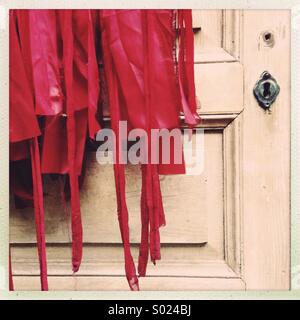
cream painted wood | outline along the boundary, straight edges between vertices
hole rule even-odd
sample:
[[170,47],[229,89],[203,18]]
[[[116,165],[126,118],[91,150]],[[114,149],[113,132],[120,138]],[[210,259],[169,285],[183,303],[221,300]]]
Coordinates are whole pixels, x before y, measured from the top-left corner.
[[[252,95],[245,93],[245,109],[243,113],[243,171],[244,175],[243,179],[244,245],[245,249],[244,256],[245,280],[248,289],[289,289],[290,265],[290,192],[290,72],[290,11],[244,11],[244,35],[243,39],[244,47],[243,62],[245,73],[245,90],[249,90],[263,71],[268,70],[277,80],[281,87],[281,92],[270,114],[258,107]],[[274,45],[268,47],[262,39],[262,35],[266,30],[274,33]]]
[[[195,75],[199,109],[203,119],[200,127],[205,129],[204,140],[205,146],[203,174],[196,176],[161,177],[167,226],[161,229],[162,239],[162,260],[155,266],[149,264],[149,277],[141,280],[141,290],[206,290],[289,289],[289,128],[290,106],[289,57],[290,53],[289,24],[289,13],[284,11],[198,10],[193,12],[195,28],[202,27],[195,35]],[[117,222],[112,168],[103,168],[96,164],[94,154],[89,154],[88,168],[81,199],[84,229],[84,254],[82,266],[77,275],[72,275],[69,218],[61,203],[58,184],[45,182],[47,250],[50,290],[128,290],[123,268],[123,256]],[[32,210],[18,211],[12,208],[10,227],[15,284],[17,290],[39,290],[38,266]],[[128,167],[126,173],[128,185],[127,195],[130,212],[131,239],[133,243],[133,254],[136,262],[138,255],[138,243],[140,237],[139,210],[140,177],[137,168]],[[281,92],[271,114],[265,113],[253,99],[252,89],[259,76],[267,68],[277,79],[281,87]],[[271,30],[276,38],[273,47],[264,46],[261,35],[264,30]]]
[[[193,15],[193,26],[195,29],[195,62],[198,63],[221,62],[236,61],[235,57],[224,45],[224,39],[227,38],[227,44],[229,38],[231,39],[235,33],[234,29],[238,29],[232,24],[235,19],[230,16],[230,14],[225,14],[223,10],[194,10]],[[234,43],[231,47],[235,47]]]
[[238,62],[222,62],[218,63],[195,64],[195,72],[196,92],[198,99],[201,103],[199,103],[199,107],[202,114],[229,114],[240,113],[243,108],[243,66]]
[[239,10],[223,10],[222,12],[223,26],[225,26],[223,29],[222,48],[238,61],[241,56],[241,39],[243,36],[243,12]]
[[[158,288],[163,291],[191,291],[197,291],[201,290],[205,291],[214,290],[244,290],[244,286],[239,279],[223,278],[215,278],[213,282],[210,278],[169,277],[165,278],[155,277],[148,277],[140,279],[140,287],[144,291],[152,291]],[[49,276],[49,290],[62,291],[128,291],[128,284],[124,277],[102,277],[98,276],[88,277],[61,277]],[[14,278],[15,286],[21,291],[29,291],[40,290],[40,281],[38,277],[28,277],[20,276]]]
[[222,10],[193,10],[193,28],[201,28],[200,32],[197,32],[195,36],[195,44],[196,52],[204,48],[221,48],[222,42]]
[[[179,276],[210,277],[225,277],[238,278],[238,275],[228,265],[222,258],[216,259],[215,254],[210,248],[206,247],[205,250],[199,250],[199,254],[194,254],[196,246],[191,246],[186,250],[180,250],[185,252],[178,253],[178,245],[162,245],[162,252],[164,255],[164,259],[157,262],[156,266],[149,264],[148,275],[153,276]],[[84,260],[80,269],[77,275],[85,276],[100,275],[107,276],[111,275],[120,276],[123,274],[122,253],[119,246],[103,245],[95,252],[94,247],[90,245],[85,245]],[[51,245],[47,253],[49,261],[48,268],[49,275],[72,275],[72,271],[70,267],[70,249],[66,246]],[[13,247],[12,253],[20,258],[15,260],[15,275],[21,275],[30,274],[31,276],[38,275],[36,251],[32,245],[21,249]],[[138,258],[138,250],[137,246],[133,246],[133,257]],[[193,263],[187,262],[193,259]],[[26,265],[23,264],[26,260]]]

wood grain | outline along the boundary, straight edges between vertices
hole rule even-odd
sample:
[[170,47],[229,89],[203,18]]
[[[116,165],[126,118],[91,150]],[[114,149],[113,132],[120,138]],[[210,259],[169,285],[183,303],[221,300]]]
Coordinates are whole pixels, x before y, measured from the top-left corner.
[[[289,288],[290,246],[290,11],[256,11],[250,10],[244,12],[244,34],[243,41],[244,49],[243,62],[245,70],[245,109],[243,113],[243,200],[244,222],[244,254],[245,280],[248,289],[282,290]],[[281,91],[276,102],[271,109],[271,113],[264,111],[257,103],[252,94],[252,89],[261,74],[265,70],[269,71],[277,80],[281,87]],[[262,33],[269,30],[274,34],[275,43],[273,47],[266,46],[262,38]]]

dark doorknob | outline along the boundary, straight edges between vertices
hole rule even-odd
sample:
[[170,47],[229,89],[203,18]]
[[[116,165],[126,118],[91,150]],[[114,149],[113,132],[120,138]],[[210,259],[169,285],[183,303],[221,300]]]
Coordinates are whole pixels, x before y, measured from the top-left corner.
[[266,110],[270,108],[273,103],[274,103],[280,91],[280,87],[277,82],[275,78],[271,76],[270,72],[265,71],[257,82],[254,88],[253,92],[256,99],[259,105]]

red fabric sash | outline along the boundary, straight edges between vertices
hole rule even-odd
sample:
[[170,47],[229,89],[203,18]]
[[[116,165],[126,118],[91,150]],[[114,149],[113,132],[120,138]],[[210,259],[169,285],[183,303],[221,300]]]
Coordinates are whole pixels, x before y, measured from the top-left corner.
[[71,197],[72,223],[72,264],[74,273],[78,271],[82,260],[82,226],[81,219],[80,204],[78,180],[78,176],[76,168],[76,133],[73,94],[73,64],[74,44],[72,24],[72,10],[61,10],[61,17],[62,34],[63,44],[63,61],[65,73],[65,78],[67,121],[68,160]]
[[[141,239],[138,270],[140,276],[145,276],[148,258],[149,243],[151,261],[155,264],[161,257],[160,252],[160,236],[159,231],[160,217],[165,215],[164,214],[161,206],[160,208],[161,199],[161,195],[159,187],[159,179],[156,165],[151,164],[151,142],[152,114],[153,110],[151,86],[150,83],[153,83],[153,75],[151,72],[150,55],[147,54],[150,50],[151,31],[153,30],[153,14],[152,10],[143,10],[142,13],[143,37],[144,67],[145,104],[146,117],[147,121],[148,145],[148,163],[142,171],[142,193],[141,200],[143,204],[141,214],[142,222]],[[150,244],[148,241],[147,237],[150,237]]]
[[63,96],[61,90],[57,42],[57,31],[56,10],[35,10],[29,10],[29,19],[30,23],[28,37],[30,34],[31,53],[35,99],[35,105],[36,113],[40,115],[54,115],[60,113],[62,109]]
[[119,93],[116,76],[114,71],[109,49],[109,43],[106,32],[103,29],[102,36],[102,45],[105,62],[104,69],[105,67],[106,78],[109,89],[109,99],[111,119],[111,125],[116,135],[116,145],[114,170],[117,202],[118,219],[124,251],[126,277],[130,287],[130,289],[134,291],[139,290],[139,285],[135,267],[130,248],[129,236],[128,213],[125,194],[125,180],[124,165],[119,163],[120,158],[119,147],[122,142],[119,138],[119,126],[120,116]]
[[9,247],[9,291],[14,291],[13,277],[12,270],[11,254],[11,250]]
[[178,66],[179,78],[179,84],[181,97],[182,107],[184,113],[185,119],[185,123],[192,127],[196,125],[200,122],[200,118],[197,112],[194,77],[194,42],[193,37],[194,37],[192,25],[192,14],[191,10],[178,10],[179,43],[179,62]]
[[163,207],[159,178],[156,165],[152,165],[152,168],[146,165],[142,165],[141,169],[142,171],[142,179],[141,202],[141,240],[139,254],[138,268],[139,276],[142,277],[146,276],[146,272],[149,254],[149,249],[151,260],[155,265],[156,260],[161,260],[160,249],[160,241],[159,228],[166,225],[165,217]]
[[30,70],[25,64],[26,59],[23,54],[25,54],[27,46],[25,36],[22,32],[17,35],[17,28],[21,29],[22,25],[26,20],[22,14],[17,15],[16,10],[10,11],[10,142],[20,142],[15,145],[14,154],[18,159],[27,158],[27,151],[22,142],[29,139],[30,149],[32,177],[34,209],[36,228],[36,233],[39,259],[41,278],[41,284],[42,290],[48,290],[46,259],[46,251],[44,225],[43,193],[41,177],[39,151],[37,137],[40,133],[37,119],[35,115],[31,82],[30,81]]
[[[45,120],[42,159],[42,173],[48,173],[69,174],[70,181],[67,185],[71,190],[72,228],[73,250],[73,270],[77,271],[80,264],[82,253],[82,230],[80,214],[80,196],[78,188],[78,176],[82,174],[82,168],[87,132],[88,129],[90,137],[93,138],[100,127],[97,121],[96,116],[98,106],[99,92],[98,66],[96,54],[94,28],[95,30],[95,23],[91,10],[65,10],[58,13],[60,24],[60,29],[62,40],[63,54],[63,70],[66,100],[66,118],[62,113],[52,116],[47,116]],[[68,197],[68,188],[64,188],[63,201]]]
[[[101,10],[100,15],[101,22],[102,44],[104,52],[103,58],[110,96],[110,111],[113,127],[117,134],[117,125],[119,120],[127,120],[130,128],[141,128],[146,130],[149,138],[152,128],[165,128],[170,129],[179,127],[179,115],[180,109],[184,111],[187,124],[193,127],[197,122],[196,108],[189,85],[194,85],[194,79],[187,74],[187,62],[193,61],[193,33],[191,27],[191,10],[180,11],[179,22],[181,33],[180,43],[181,47],[178,79],[175,71],[176,61],[174,60],[173,47],[175,40],[175,31],[173,27],[173,10]],[[173,163],[166,165],[155,165],[150,163],[142,166],[141,221],[141,237],[138,270],[140,276],[145,276],[149,253],[153,264],[161,258],[159,227],[165,224],[165,218],[164,214],[158,173],[184,173],[184,165],[177,165]],[[128,226],[128,215],[125,200],[124,182],[122,177],[124,169],[118,163],[118,146],[121,141],[117,141],[117,163],[115,171],[120,225],[124,247],[129,246],[126,239]],[[130,255],[125,253],[125,264],[129,265],[132,259]],[[126,272],[130,284],[130,273],[134,268],[133,263],[131,271],[127,268]],[[151,160],[151,148],[148,148],[148,156]],[[147,144],[151,147],[151,137]],[[185,85],[186,77],[189,83]],[[174,149],[172,143],[170,148]]]
[[94,31],[95,27],[95,21],[94,23],[95,18],[92,14],[91,10],[88,11],[88,111],[89,133],[90,139],[94,139],[96,133],[100,130],[100,126],[96,118],[98,105],[99,93],[100,90],[99,85],[99,76],[97,59],[96,55],[95,40],[95,35]]
[[30,148],[32,168],[33,191],[34,203],[34,210],[36,229],[36,233],[40,266],[41,274],[41,287],[42,291],[47,291],[48,289],[47,275],[46,252],[45,238],[44,225],[44,217],[43,194],[42,181],[41,177],[40,162],[39,150],[37,138],[33,138],[33,139],[30,143]]

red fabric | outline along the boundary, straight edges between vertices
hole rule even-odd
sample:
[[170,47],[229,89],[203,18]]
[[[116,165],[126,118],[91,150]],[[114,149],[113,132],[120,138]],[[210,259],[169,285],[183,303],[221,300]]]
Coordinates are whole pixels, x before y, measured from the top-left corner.
[[[100,111],[106,114],[106,96],[108,96],[112,128],[116,134],[116,162],[114,169],[119,223],[124,250],[126,276],[131,289],[138,290],[139,285],[134,262],[130,251],[128,211],[126,201],[124,165],[120,163],[119,147],[123,141],[119,136],[119,122],[126,119],[129,129],[140,128],[148,132],[148,157],[151,158],[151,129],[167,129],[178,128],[180,111],[184,113],[186,122],[191,128],[199,122],[196,106],[193,67],[193,38],[191,10],[12,10],[10,15],[10,158],[14,167],[25,168],[30,158],[31,164],[26,170],[32,177],[32,184],[27,186],[17,173],[11,174],[13,181],[11,185],[16,198],[20,200],[20,206],[34,205],[42,289],[47,291],[43,197],[41,173],[51,173],[69,176],[69,183],[64,185],[63,202],[67,194],[65,186],[69,186],[72,215],[72,264],[74,272],[78,271],[82,257],[82,228],[80,207],[79,176],[84,174],[83,166],[86,140],[88,136],[93,139],[100,128],[99,119]],[[142,181],[141,200],[141,240],[138,267],[139,276],[145,276],[149,254],[153,263],[161,258],[159,228],[166,223],[164,213],[159,178],[159,174],[176,174],[185,172],[185,164],[175,164],[173,153],[175,145],[171,140],[171,164],[147,164],[141,166]],[[179,60],[177,64],[175,50],[176,36],[175,23],[177,18],[179,29]],[[104,75],[100,87],[99,64],[104,64]],[[42,132],[40,161],[39,144],[37,138]],[[99,108],[100,89],[103,109]]]
[[11,255],[11,251],[9,247],[9,291],[14,291],[13,277],[12,270]]
[[117,206],[118,218],[122,240],[124,248],[125,268],[126,277],[130,287],[134,291],[139,290],[139,285],[135,267],[130,248],[129,238],[128,211],[125,196],[125,182],[124,165],[120,163],[119,147],[122,142],[119,138],[119,122],[121,118],[120,110],[118,85],[115,71],[113,68],[112,59],[110,55],[110,48],[109,35],[105,29],[104,21],[100,20],[102,29],[102,38],[103,58],[106,62],[104,66],[106,74],[106,78],[109,89],[109,99],[111,119],[111,125],[116,135],[116,157],[114,167],[115,182],[117,199]]
[[35,103],[36,113],[40,115],[54,115],[60,113],[63,107],[63,98],[60,80],[59,62],[58,57],[57,19],[55,10],[36,10],[29,10],[29,16],[30,26],[29,31],[30,35],[31,55],[33,70],[33,78],[35,98]]
[[36,137],[30,142],[30,146],[32,169],[33,190],[34,204],[34,210],[36,229],[36,233],[38,248],[39,259],[41,274],[41,287],[42,291],[47,291],[48,289],[47,273],[46,254],[45,234],[44,229],[44,217],[43,194],[42,181],[41,177],[40,160],[38,142]]
[[9,124],[10,142],[16,142],[25,140],[39,135],[40,132],[37,120],[34,111],[34,105],[32,93],[26,73],[23,58],[21,52],[20,44],[17,32],[17,16],[15,10],[11,10],[9,16],[10,27],[9,40],[10,49],[9,56],[9,77],[10,81],[9,92],[10,103]]
[[196,110],[197,106],[196,105],[195,86],[194,81],[194,48],[192,22],[192,14],[191,10],[178,10],[178,19],[180,40],[179,47],[179,62],[178,66],[179,78],[179,84],[181,96],[182,108],[185,118],[185,122],[191,127],[195,126],[200,122],[200,118]]
[[[69,166],[67,152],[68,148],[67,133],[67,117],[60,114],[59,115],[46,117],[44,130],[43,133],[42,166],[42,173],[47,174],[47,173],[68,174]],[[74,112],[75,125],[76,129],[75,135],[76,143],[75,153],[76,157],[76,169],[77,175],[81,174],[86,139],[88,127],[88,109],[82,109],[82,110]]]
[[73,59],[74,53],[72,19],[72,10],[62,10],[60,13],[63,47],[63,61],[65,76],[66,100],[67,122],[67,134],[68,148],[67,152],[68,156],[68,170],[70,182],[72,218],[72,264],[74,273],[78,271],[82,260],[82,229],[79,194],[78,177],[76,166],[76,139],[75,112],[73,96]]
[[146,276],[146,270],[149,257],[149,214],[147,202],[147,175],[146,166],[142,164],[141,169],[142,179],[141,202],[140,207],[141,205],[141,239],[139,251],[138,266],[138,270],[139,276],[143,277]]
[[[28,61],[28,55],[25,53],[28,48],[26,45],[26,33],[19,31],[26,20],[20,11],[19,16],[15,10],[11,10],[9,15],[10,23],[10,33],[9,37],[10,41],[9,45],[10,47],[10,110],[10,141],[12,144],[12,160],[23,159],[28,156],[28,150],[26,145],[25,147],[26,140],[30,140],[30,154],[32,166],[32,174],[33,194],[37,241],[41,276],[41,284],[42,290],[48,290],[46,260],[46,252],[44,225],[43,194],[42,188],[38,145],[37,141],[37,137],[40,133],[38,122],[35,115],[32,88],[30,74],[30,68],[25,66]],[[24,196],[21,190],[18,196]]]
[[[157,114],[156,110],[153,107],[155,106],[154,101],[154,91],[152,87],[155,74],[155,72],[152,68],[152,60],[156,60],[150,55],[155,52],[151,49],[154,41],[151,38],[155,29],[153,24],[154,12],[153,10],[142,10],[143,42],[144,64],[144,83],[145,103],[146,125],[148,136],[148,163],[146,166],[146,182],[145,195],[148,214],[149,225],[150,231],[149,235],[150,239],[150,253],[151,261],[155,264],[156,260],[160,260],[160,244],[159,223],[160,209],[158,205],[158,198],[162,196],[158,192],[157,183],[153,183],[155,179],[158,179],[157,166],[152,164],[151,163],[151,129],[153,128],[153,124],[152,120]],[[178,123],[178,114],[171,109],[169,111]],[[164,67],[164,64],[158,57],[156,62]],[[164,103],[164,112],[167,112],[166,106]],[[139,261],[145,266],[146,261]],[[145,237],[142,232],[141,236],[142,240]],[[141,249],[144,250],[143,245],[141,242]],[[160,47],[157,43],[155,47]],[[170,50],[171,56],[172,60],[172,53]],[[151,54],[146,54],[148,52]],[[162,101],[164,96],[163,94]]]
[[[70,24],[71,22],[73,42],[72,44],[73,66],[72,86],[74,110],[79,110],[83,108],[87,108],[88,104],[88,40],[88,36],[89,10],[70,10],[71,18]],[[65,71],[65,77],[67,74],[65,69]]]
[[[147,130],[148,136],[152,128],[165,129],[179,128],[179,111],[184,110],[186,123],[192,126],[198,123],[198,117],[193,92],[188,86],[194,86],[194,78],[186,74],[192,69],[185,64],[193,61],[193,35],[191,27],[191,11],[178,12],[171,10],[101,10],[100,15],[103,55],[103,60],[109,95],[110,113],[113,127],[118,137],[118,125],[120,120],[127,120],[129,128],[141,128]],[[150,163],[142,167],[141,220],[142,228],[138,270],[141,277],[145,275],[149,252],[153,263],[161,258],[159,227],[165,223],[159,179],[159,173],[184,173],[184,164],[154,165]],[[125,269],[128,281],[132,289],[132,282],[137,283],[134,264],[128,248],[129,242],[128,215],[126,205],[123,178],[123,166],[117,163],[115,170],[118,204],[118,213],[125,256]],[[179,76],[176,72],[176,63],[174,55],[175,35],[174,22],[177,12],[179,17],[180,28],[182,32],[180,41],[181,45],[180,60],[178,70]],[[118,146],[121,142],[117,140],[117,162],[119,158]],[[151,154],[150,147],[147,154],[150,160]],[[189,81],[187,85],[183,86],[185,80]],[[151,139],[147,144],[151,146]]]
[[28,141],[24,140],[25,141],[13,142],[15,143],[10,143],[9,152],[9,157],[10,161],[16,161],[30,158],[30,153],[29,148]]
[[15,14],[17,18],[18,24],[18,30],[20,46],[22,57],[27,78],[28,78],[28,83],[30,87],[31,92],[33,93],[33,81],[31,53],[30,32],[29,10],[25,10],[21,9],[19,10],[15,10]]
[[91,139],[94,139],[96,133],[100,130],[100,126],[97,120],[97,112],[99,96],[100,91],[99,78],[98,64],[97,60],[95,42],[95,29],[97,16],[94,15],[90,9],[88,15],[88,108],[88,117],[89,135]]
[[154,128],[173,128],[179,125],[178,115],[180,108],[180,101],[178,98],[178,86],[174,69],[173,47],[175,39],[175,33],[172,26],[173,20],[173,10],[155,10],[148,14],[151,25],[151,31],[148,36],[149,40],[148,54],[144,55],[143,42],[143,38],[145,35],[143,29],[142,14],[143,10],[101,10],[100,12],[103,28],[101,31],[107,34],[111,58],[117,71],[118,85],[123,101],[121,119],[129,121],[129,127],[147,129],[146,121],[144,83],[144,72],[145,56],[151,59],[150,89],[152,93],[152,113],[151,126]]
[[[70,181],[69,185],[71,193],[70,195],[71,201],[72,217],[73,269],[75,272],[79,269],[82,253],[82,230],[80,212],[80,206],[78,177],[81,173],[87,134],[87,130],[92,139],[100,128],[96,118],[99,95],[98,65],[96,54],[94,28],[95,30],[95,17],[90,10],[62,10],[56,12],[56,20],[58,24],[57,28],[60,32],[57,36],[61,44],[59,54],[56,54],[56,59],[62,63],[63,79],[62,85],[66,103],[63,109],[66,115],[61,112],[56,115],[46,117],[43,135],[42,164],[42,173],[69,174]],[[62,201],[68,196],[64,195]]]
[[45,122],[43,133],[43,144],[41,160],[42,159],[41,165],[42,171],[45,174],[49,173],[66,174],[68,173],[68,166],[67,145],[68,147],[67,139],[66,118],[60,114],[46,117]]

